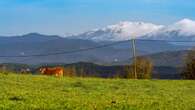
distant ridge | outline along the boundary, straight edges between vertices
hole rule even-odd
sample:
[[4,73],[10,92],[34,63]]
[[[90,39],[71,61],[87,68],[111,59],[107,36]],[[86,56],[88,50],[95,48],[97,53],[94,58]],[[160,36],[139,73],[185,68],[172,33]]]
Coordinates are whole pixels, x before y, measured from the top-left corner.
[[[110,41],[96,42],[92,40],[79,39],[73,38],[66,38],[58,36],[53,36],[44,35],[36,33],[29,33],[31,34],[26,34],[21,36],[5,37],[0,37],[0,52],[1,50],[0,56],[22,56],[35,55],[53,53],[57,53],[66,51],[70,51],[83,49],[97,47],[105,44],[109,44],[113,42]],[[130,40],[129,42],[125,42],[120,44],[109,46],[104,48],[100,48],[88,51],[84,51],[76,53],[70,54],[64,54],[45,56],[34,56],[27,58],[19,57],[21,58],[0,58],[0,63],[22,63],[26,64],[55,63],[64,63],[66,64],[78,62],[90,62],[100,64],[110,65],[114,65],[118,62],[125,60],[131,57],[132,57],[131,44]],[[137,47],[136,51],[138,55],[147,55],[160,52],[169,51],[174,51],[181,50],[189,48],[185,46],[180,46],[171,44],[165,41],[146,41],[148,42],[138,40],[137,42],[136,40],[136,47]],[[126,64],[124,63],[118,63],[121,64]]]

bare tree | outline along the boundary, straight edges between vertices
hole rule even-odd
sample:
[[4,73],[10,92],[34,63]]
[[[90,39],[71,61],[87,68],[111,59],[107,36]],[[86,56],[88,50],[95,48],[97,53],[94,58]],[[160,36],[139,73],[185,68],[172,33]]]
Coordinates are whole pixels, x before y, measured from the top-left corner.
[[[153,69],[153,65],[150,59],[148,58],[142,57],[138,57],[136,58],[136,62],[135,64],[133,61],[132,65],[125,67],[127,69],[125,69],[127,73],[128,73],[127,78],[130,78],[135,79],[136,78],[135,75],[135,68],[133,67],[136,67],[136,73],[138,75],[136,75],[138,79],[151,79],[151,77]],[[136,66],[134,65],[136,64]]]

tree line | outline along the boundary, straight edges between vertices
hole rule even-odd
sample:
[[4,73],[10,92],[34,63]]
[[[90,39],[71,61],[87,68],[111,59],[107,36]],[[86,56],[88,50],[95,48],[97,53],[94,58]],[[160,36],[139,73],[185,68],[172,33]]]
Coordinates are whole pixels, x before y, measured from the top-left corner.
[[[74,77],[95,77],[112,78],[116,78],[139,79],[151,79],[154,68],[154,66],[151,60],[152,59],[150,59],[146,57],[136,57],[136,62],[134,62],[130,65],[122,66],[102,66],[91,63],[81,63],[83,62],[73,64],[63,65],[59,65],[64,67],[64,74],[65,76]],[[186,55],[184,60],[185,64],[182,72],[181,73],[182,78],[185,79],[195,80],[195,50],[190,50]],[[36,69],[40,67],[33,67],[33,68],[27,65],[21,64],[1,64],[0,67],[0,73],[15,72],[15,71],[19,73],[35,73],[33,74],[39,73],[38,69]],[[49,66],[57,66],[55,65],[46,65]],[[135,68],[136,70],[136,78],[135,75]],[[6,67],[10,66],[9,67],[9,68]],[[32,69],[31,70],[31,71],[28,70]]]

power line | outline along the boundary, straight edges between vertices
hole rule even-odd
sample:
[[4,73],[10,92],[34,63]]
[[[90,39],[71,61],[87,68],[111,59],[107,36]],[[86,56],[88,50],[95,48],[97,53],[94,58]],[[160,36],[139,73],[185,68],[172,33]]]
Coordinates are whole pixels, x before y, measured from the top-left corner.
[[[32,57],[36,57],[49,56],[54,55],[67,54],[71,54],[81,52],[93,50],[100,48],[110,47],[111,46],[120,44],[132,41],[130,40],[124,40],[126,41],[113,42],[115,43],[106,44],[94,47],[87,48],[74,50],[70,51],[63,51],[51,53],[44,54],[46,53],[42,54],[39,54],[25,55],[5,56],[0,56],[2,58],[17,58]],[[147,39],[136,39],[134,40],[141,41],[154,41],[169,42],[179,42],[181,43],[184,42],[182,43],[187,42],[195,42],[195,41],[181,40],[163,40]]]
[[106,44],[94,47],[82,49],[80,49],[69,51],[64,51],[52,53],[42,54],[27,55],[22,55],[16,56],[12,55],[14,56],[0,56],[2,59],[2,57],[7,58],[17,58],[32,57],[36,57],[47,56],[56,55],[65,54],[69,54],[81,52],[92,50],[98,49],[101,48],[109,47],[115,45],[117,45],[123,43],[129,42],[131,40],[127,40],[125,41],[121,41],[108,44]]
[[155,41],[168,42],[182,42],[180,43],[189,42],[195,42],[195,41],[185,40],[165,40],[151,39],[136,39],[134,40],[143,41]]

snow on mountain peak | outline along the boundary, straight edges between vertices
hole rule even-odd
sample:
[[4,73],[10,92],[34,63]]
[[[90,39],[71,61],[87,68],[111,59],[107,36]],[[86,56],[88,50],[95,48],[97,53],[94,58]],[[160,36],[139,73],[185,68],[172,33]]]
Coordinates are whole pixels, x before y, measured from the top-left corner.
[[195,21],[188,19],[184,19],[182,20],[181,20],[177,22],[170,25],[166,26],[163,28],[157,31],[155,31],[141,38],[148,39],[153,39],[170,40],[195,40]]
[[185,18],[177,22],[175,23],[177,24],[184,25],[188,25],[194,23],[195,23],[195,21],[192,20],[187,18]]
[[160,25],[156,25],[151,23],[139,22],[133,22],[126,21],[122,22],[118,22],[120,23],[114,25],[110,25],[104,28],[100,29],[95,29],[86,33],[84,33],[80,35],[81,37],[79,38],[90,39],[91,39],[95,41],[112,41],[127,40],[133,38],[137,38],[141,37],[150,33],[158,30],[164,27],[165,26]]
[[119,35],[122,36],[129,38],[135,37],[137,37],[135,38],[140,37],[147,34],[158,30],[164,26],[160,25],[155,25],[151,23],[137,22],[130,22],[126,21],[124,22],[120,22],[119,24],[107,26],[107,27],[103,29],[104,31],[108,30],[106,31],[110,30],[109,31]]
[[173,25],[170,27],[177,30],[180,30],[180,34],[182,35],[186,35],[190,36],[191,35],[195,35],[195,21],[193,21],[189,19],[185,19],[181,20],[177,22]]
[[166,40],[172,39],[172,40],[181,38],[184,39],[195,39],[194,34],[195,36],[195,21],[188,19],[184,19],[177,22],[167,26],[162,25],[158,25],[150,23],[144,22],[136,22],[124,21],[114,25],[110,25],[100,29],[96,29],[77,35],[76,38],[86,39],[90,40],[99,41],[115,41],[128,40],[134,38],[161,39],[168,39]]

